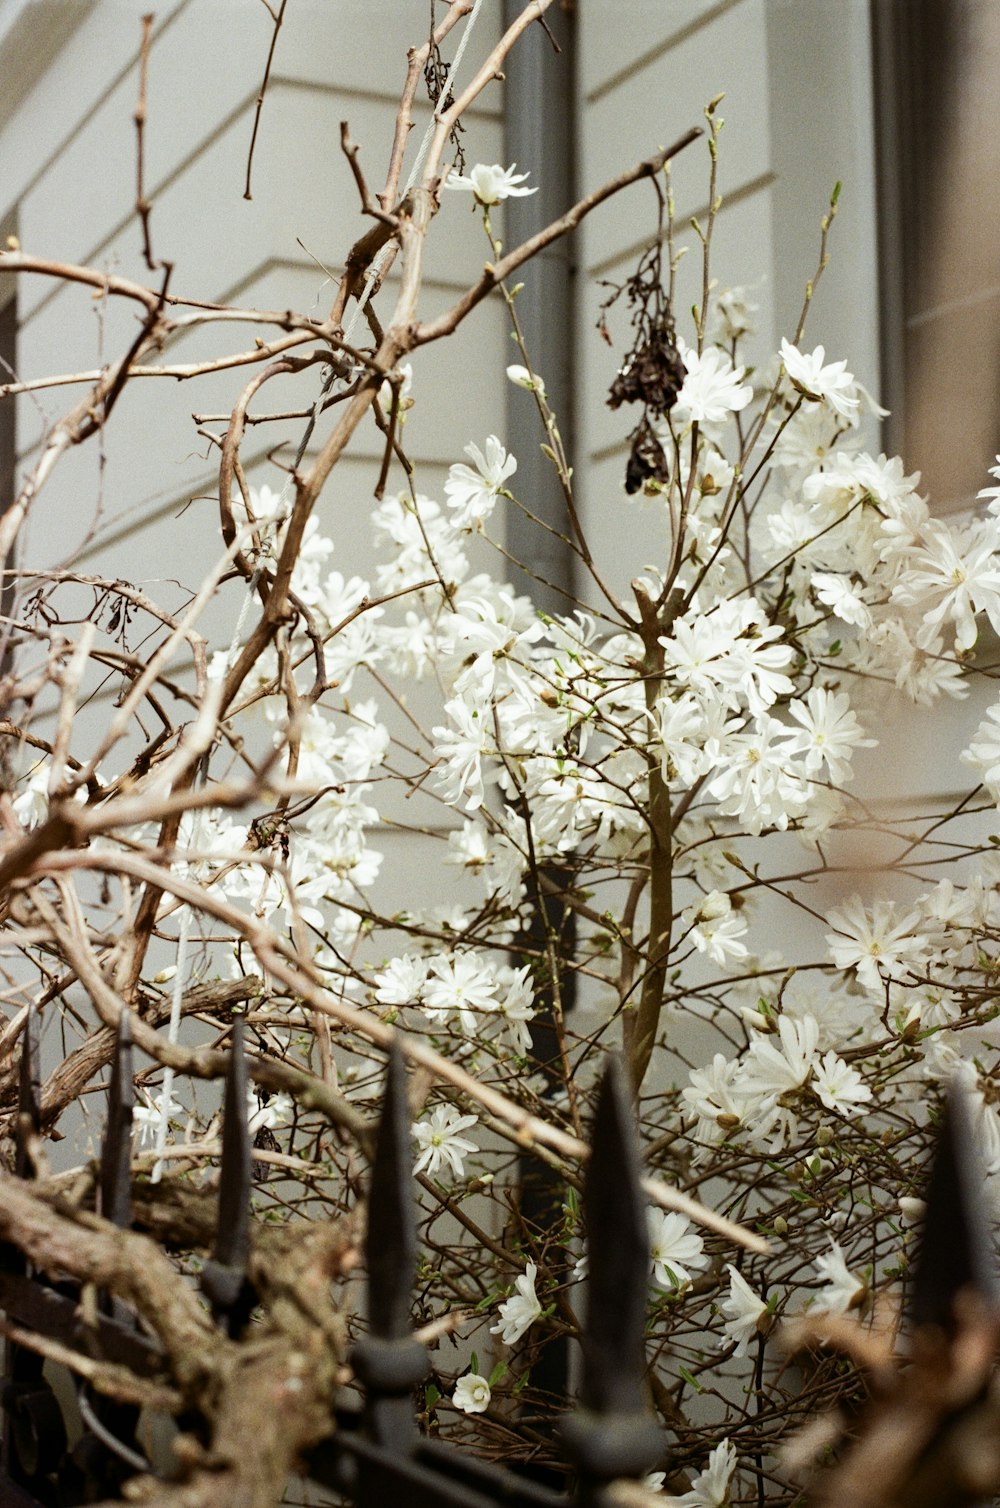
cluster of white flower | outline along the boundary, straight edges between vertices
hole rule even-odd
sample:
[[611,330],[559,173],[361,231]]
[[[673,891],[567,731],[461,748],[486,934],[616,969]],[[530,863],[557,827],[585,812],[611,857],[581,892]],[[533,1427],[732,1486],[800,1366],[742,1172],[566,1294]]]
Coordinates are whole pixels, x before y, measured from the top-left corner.
[[[985,490],[986,516],[962,523],[934,517],[899,461],[859,450],[860,420],[877,409],[843,362],[783,341],[768,374],[736,361],[753,309],[738,292],[719,295],[715,342],[679,343],[685,380],[657,427],[671,475],[647,486],[647,501],[661,509],[668,546],[615,618],[581,609],[552,616],[471,563],[512,497],[518,463],[495,434],[467,445],[436,500],[416,491],[386,498],[374,511],[375,583],[330,569],[333,546],[311,518],[291,583],[300,619],[248,678],[233,722],[286,752],[291,811],[245,823],[210,807],[183,821],[175,863],[233,903],[311,947],[310,963],[351,1000],[455,1053],[474,1070],[498,1063],[511,1093],[539,1096],[528,1066],[539,962],[512,964],[509,950],[527,935],[549,869],[559,865],[580,923],[575,961],[612,1016],[635,1005],[635,975],[657,963],[642,908],[655,848],[670,850],[672,927],[666,952],[670,1009],[695,1013],[726,1047],[685,1066],[671,1104],[669,1130],[699,1163],[723,1142],[761,1163],[794,1148],[788,1167],[832,1166],[832,1138],[866,1123],[890,1131],[889,1111],[920,1124],[927,1088],[958,1074],[968,1087],[990,1174],[1000,1174],[1000,1125],[990,1081],[1000,1066],[990,993],[1000,938],[1000,854],[979,853],[975,875],[819,904],[824,952],[793,980],[799,958],[777,953],[760,895],[777,905],[792,887],[757,862],[771,834],[798,833],[810,862],[826,868],[822,845],[847,818],[854,757],[875,744],[876,710],[864,687],[894,685],[919,706],[966,695],[970,653],[984,618],[1000,633],[1000,485]],[[648,1212],[655,1302],[670,1311],[707,1294],[731,1357],[742,1360],[775,1311],[734,1266],[717,1263],[684,1215]],[[443,907],[430,889],[405,911],[384,915],[371,899],[383,856],[370,842],[383,782],[401,770],[411,794],[434,804],[422,831],[440,837],[442,857],[469,878],[461,906]],[[838,1314],[858,1306],[878,1279],[832,1205],[810,1249],[818,1279],[782,1287],[782,1303]],[[441,1101],[413,1125],[416,1173],[457,1181],[470,1154],[485,1169],[491,1156],[470,1137],[478,1117]],[[233,509],[252,534],[248,558],[273,563],[287,538],[288,507],[265,486]],[[513,1346],[543,1314],[529,1259],[490,1331]],[[1000,807],[1000,704],[990,707],[963,758]],[[513,169],[479,165],[446,186],[471,193],[483,210],[528,190]],[[696,1508],[725,1503],[736,1455],[725,1438],[679,1503]],[[13,797],[13,817],[27,827],[45,819],[51,770],[41,758]],[[466,1414],[489,1409],[492,1383],[475,1368],[457,1381],[451,1401]],[[423,726],[406,701],[374,686],[421,682],[434,708]],[[281,1095],[251,1109],[253,1128],[282,1123],[291,1106]],[[141,1136],[181,1105],[149,1101],[135,1112]],[[547,405],[543,377],[518,364],[507,375]],[[606,1025],[571,1041],[585,1061]],[[312,696],[317,639],[322,641],[324,688]],[[665,828],[650,812],[652,794],[670,810]]]

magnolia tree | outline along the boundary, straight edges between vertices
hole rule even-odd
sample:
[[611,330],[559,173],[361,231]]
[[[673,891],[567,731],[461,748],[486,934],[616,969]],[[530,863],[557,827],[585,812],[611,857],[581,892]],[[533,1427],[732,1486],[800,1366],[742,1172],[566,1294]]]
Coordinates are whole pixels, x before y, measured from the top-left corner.
[[[847,366],[807,340],[808,304],[767,365],[744,364],[754,306],[711,278],[719,102],[706,109],[711,217],[697,229],[702,295],[689,315],[674,308],[677,257],[668,161],[697,131],[597,190],[526,245],[505,251],[490,219],[505,198],[532,193],[530,164],[454,167],[454,132],[546,3],[532,0],[489,58],[441,95],[408,188],[400,188],[405,144],[425,66],[473,7],[455,0],[429,42],[412,51],[384,188],[373,196],[346,128],[343,141],[371,227],[352,246],[329,318],[207,307],[168,291],[139,192],[154,287],[7,249],[0,271],[79,282],[139,306],[140,333],[49,434],[0,527],[7,555],[61,456],[104,430],[125,384],[179,373],[158,351],[178,332],[240,317],[260,331],[253,349],[199,367],[233,373],[232,417],[217,429],[219,558],[178,616],[126,581],[88,578],[99,610],[82,623],[61,605],[80,574],[14,576],[8,611],[3,832],[6,1134],[16,1096],[16,1045],[31,1004],[66,1050],[43,1084],[43,1138],[64,1122],[107,1064],[122,1011],[144,1055],[133,1166],[138,1214],[174,1258],[93,1216],[93,1168],[52,1172],[36,1140],[36,1177],[0,1215],[2,1234],[30,1256],[127,1297],[161,1338],[173,1370],[169,1387],[89,1370],[99,1389],[177,1412],[194,1399],[215,1423],[214,1459],[184,1452],[185,1502],[233,1501],[265,1472],[274,1497],[304,1448],[324,1434],[333,1383],[349,1386],[348,1343],[362,1324],[343,1285],[317,1298],[354,1260],[360,1182],[392,1038],[412,1068],[413,1174],[423,1216],[419,1313],[435,1346],[424,1424],[493,1458],[559,1461],[558,1446],[535,1426],[565,1405],[531,1380],[543,1347],[578,1333],[587,1267],[577,1200],[597,1073],[609,1048],[625,1055],[649,1186],[648,1396],[671,1439],[672,1463],[644,1491],[692,1507],[797,1497],[793,1443],[814,1416],[860,1396],[857,1374],[817,1341],[853,1317],[892,1340],[910,1259],[926,1157],[946,1084],[967,1086],[989,1180],[1000,1170],[995,987],[1000,870],[990,831],[1000,791],[1000,703],[989,710],[966,754],[962,799],[878,815],[850,785],[856,751],[874,747],[888,687],[917,707],[927,737],[970,688],[983,626],[1000,631],[1000,486],[985,489],[982,517],[938,519],[901,461],[860,449],[863,417],[881,412]],[[507,583],[504,550],[476,568],[512,509],[532,510],[504,435],[458,436],[444,489],[429,497],[405,449],[409,410],[424,402],[406,358],[455,331],[486,297],[505,299],[518,341],[516,272],[615,191],[643,177],[656,189],[649,250],[621,290],[632,342],[608,358],[609,402],[634,414],[625,487],[657,512],[662,550],[619,601],[588,544],[560,431],[529,348],[506,375],[532,392],[543,447],[561,483],[582,598],[546,615]],[[183,1275],[210,1241],[219,1104],[190,1086],[221,1075],[234,1012],[248,1021],[257,1166],[255,1266],[272,1350],[231,1385],[235,1342],[216,1334]],[[381,434],[386,463],[372,479],[375,579],[357,577],[315,516],[328,477],[366,427]],[[296,464],[246,480],[240,451],[256,397],[311,364],[325,375]],[[404,913],[380,901],[380,804],[403,788],[408,822],[461,885],[457,904],[427,876]],[[470,204],[483,219],[485,270],[448,312],[423,315],[425,240]],[[847,833],[895,843],[897,874],[831,884]],[[93,747],[77,747],[76,708],[110,666],[126,685]],[[199,632],[203,611],[234,572],[245,580],[245,610],[219,647]],[[524,1159],[541,1158],[558,1193],[547,1218],[527,1218],[516,1196]],[[274,1378],[296,1370],[296,1413],[273,1409]],[[811,1345],[792,1367],[783,1335],[793,1317]],[[173,1488],[146,1483],[143,1500],[174,1503]],[[393,256],[402,268],[394,296],[380,283]],[[310,1315],[308,1344],[286,1315]],[[539,1063],[540,1024],[557,1044]],[[820,274],[837,193],[822,226]],[[358,306],[370,333],[350,335]]]

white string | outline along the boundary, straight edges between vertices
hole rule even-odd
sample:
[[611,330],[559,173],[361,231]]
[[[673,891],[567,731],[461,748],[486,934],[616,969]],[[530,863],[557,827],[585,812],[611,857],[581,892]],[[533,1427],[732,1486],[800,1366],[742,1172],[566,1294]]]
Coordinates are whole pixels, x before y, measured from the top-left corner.
[[[454,81],[483,4],[483,0],[475,0],[448,74],[446,86],[427,127],[403,190],[404,198],[413,186],[423,166],[432,138],[448,99],[454,92]],[[178,1040],[184,981],[193,914],[191,906],[184,906],[181,916],[167,1040],[173,1046]],[[151,1172],[151,1183],[159,1183],[162,1174],[164,1153],[169,1132],[169,1110],[175,1071],[167,1065],[163,1073],[160,1117],[158,1122],[155,1149],[157,1160]],[[349,345],[353,331],[375,289],[391,248],[389,242],[380,249],[367,272],[363,289],[343,337],[344,343]],[[263,549],[248,586],[226,657],[223,676],[232,668],[239,650],[243,630],[264,566],[265,555]],[[317,398],[296,463],[285,480],[273,521],[279,530],[285,521],[289,488],[327,390],[326,384]],[[191,846],[194,853],[199,850],[203,808],[197,808],[192,826]]]

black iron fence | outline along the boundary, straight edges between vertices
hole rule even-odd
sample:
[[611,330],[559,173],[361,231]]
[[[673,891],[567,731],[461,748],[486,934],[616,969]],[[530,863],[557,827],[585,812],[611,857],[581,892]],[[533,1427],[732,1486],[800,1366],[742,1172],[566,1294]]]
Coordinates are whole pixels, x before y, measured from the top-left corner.
[[[620,1066],[611,1059],[599,1093],[584,1200],[589,1256],[589,1291],[579,1403],[560,1420],[560,1434],[576,1483],[567,1495],[419,1432],[413,1394],[430,1372],[429,1352],[414,1336],[410,1319],[418,1253],[410,1129],[402,1053],[391,1053],[368,1195],[366,1249],[369,1331],[353,1348],[350,1361],[364,1401],[355,1412],[331,1406],[329,1436],[302,1462],[304,1475],[362,1508],[398,1504],[411,1508],[601,1508],[610,1482],[639,1477],[665,1462],[666,1438],[645,1406],[643,1348],[649,1260],[645,1205],[629,1100]],[[2,1401],[5,1423],[0,1480],[0,1508],[62,1508],[117,1496],[127,1476],[152,1470],[136,1438],[140,1410],[93,1395],[85,1381],[75,1387],[81,1433],[72,1447],[60,1402],[43,1372],[43,1358],[24,1344],[8,1343]],[[93,1357],[125,1365],[140,1377],[163,1376],[166,1358],[124,1305],[107,1296],[84,1318],[79,1284],[54,1282],[32,1269],[18,1249],[0,1247],[0,1307],[13,1325]],[[226,1081],[217,1229],[214,1250],[199,1279],[218,1323],[235,1339],[247,1328],[257,1297],[248,1274],[253,1153],[246,1112],[248,1078],[241,1019],[236,1021]],[[112,1068],[98,1191],[99,1212],[122,1229],[131,1225],[132,1047],[127,1013],[123,1013]],[[21,1056],[16,1175],[31,1178],[30,1143],[41,1127],[37,1016],[30,1013]],[[185,1418],[184,1428],[205,1434],[207,1422]]]
[[[572,1471],[572,1489],[556,1490],[420,1433],[413,1395],[430,1371],[429,1355],[411,1330],[412,1288],[418,1259],[405,1064],[398,1048],[391,1055],[369,1187],[367,1217],[368,1331],[349,1356],[364,1401],[352,1411],[330,1405],[330,1433],[302,1461],[302,1474],[360,1508],[609,1508],[625,1482],[667,1462],[667,1439],[646,1408],[643,1345],[649,1258],[645,1211],[629,1097],[618,1062],[609,1060],[597,1101],[584,1201],[590,1267],[579,1402],[557,1422],[563,1450]],[[827,1338],[850,1353],[869,1382],[868,1414],[849,1424],[838,1465],[814,1478],[809,1500],[821,1508],[850,1502],[858,1508],[958,1508],[1000,1492],[1000,1388],[994,1370],[1000,1343],[1000,1293],[995,1252],[965,1097],[955,1090],[940,1132],[929,1184],[920,1260],[910,1283],[908,1352],[904,1358],[846,1334]],[[0,1307],[21,1343],[7,1341],[2,1397],[4,1424],[0,1508],[59,1508],[118,1497],[128,1476],[152,1470],[138,1442],[139,1408],[98,1395],[78,1380],[73,1447],[61,1405],[25,1332],[87,1356],[123,1365],[138,1377],[163,1377],[168,1369],[162,1348],[142,1331],[128,1307],[106,1294],[88,1308],[79,1283],[54,1281],[32,1267],[16,1245],[0,1246]],[[218,1213],[214,1249],[199,1278],[218,1325],[237,1340],[247,1328],[258,1297],[248,1274],[253,1153],[246,1112],[248,1078],[241,1020],[235,1024],[226,1082]],[[132,1224],[131,1144],[134,1091],[129,1021],[123,1012],[113,1062],[98,1188],[98,1210],[121,1229]],[[37,1016],[29,1015],[21,1059],[15,1176],[32,1178],[31,1146],[41,1127]],[[209,1440],[209,1421],[188,1415],[181,1427]]]

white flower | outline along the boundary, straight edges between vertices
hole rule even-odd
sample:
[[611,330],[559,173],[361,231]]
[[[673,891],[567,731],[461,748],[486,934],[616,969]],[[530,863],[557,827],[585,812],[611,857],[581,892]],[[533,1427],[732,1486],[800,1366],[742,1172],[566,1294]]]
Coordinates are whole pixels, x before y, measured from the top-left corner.
[[427,964],[422,958],[405,954],[391,960],[387,967],[375,975],[375,997],[380,1003],[390,1005],[412,1005],[418,1003],[427,974]]
[[976,615],[985,610],[994,629],[1000,629],[1000,567],[997,562],[999,519],[982,520],[964,529],[951,528],[942,520],[930,519],[923,526],[921,545],[905,557],[905,577],[893,588],[893,600],[926,608],[923,617],[924,626],[919,642],[925,644],[928,632],[939,629],[946,618],[954,622],[957,648],[965,651],[975,644],[977,636]]
[[721,1052],[714,1055],[711,1067],[690,1071],[690,1085],[681,1092],[688,1113],[696,1116],[695,1138],[700,1141],[717,1142],[738,1126],[743,1117],[745,1107],[741,1094],[741,1065],[738,1059],[728,1060]]
[[716,348],[710,348],[699,355],[694,349],[684,347],[682,353],[687,374],[671,412],[676,419],[713,423],[724,422],[730,413],[741,411],[753,398],[753,388],[742,381],[746,371],[743,366],[734,368],[728,356]]
[[414,1174],[424,1171],[434,1175],[444,1161],[449,1164],[456,1177],[462,1177],[464,1170],[464,1154],[476,1151],[476,1145],[458,1134],[479,1123],[476,1115],[461,1115],[451,1105],[437,1105],[429,1119],[412,1124],[412,1132],[421,1149],[414,1167]]
[[923,1200],[910,1196],[900,1196],[898,1203],[901,1217],[907,1224],[916,1224],[922,1220],[926,1211],[926,1204]]
[[819,1312],[841,1314],[858,1306],[864,1295],[865,1283],[849,1271],[839,1244],[831,1238],[831,1252],[817,1258],[813,1265],[819,1276],[825,1280],[825,1286],[816,1298],[813,1308]]
[[728,342],[736,341],[754,329],[752,315],[759,311],[759,306],[749,301],[746,295],[746,288],[734,287],[723,291],[717,296],[715,306],[715,325],[718,336]]
[[24,827],[34,827],[43,822],[48,814],[48,787],[51,768],[49,760],[41,758],[33,767],[12,803],[13,812]]
[[529,391],[537,391],[543,398],[545,395],[545,381],[537,374],[532,374],[524,365],[512,364],[506,367],[506,375],[512,383]]
[[844,417],[850,419],[859,410],[860,400],[854,393],[855,385],[854,376],[846,371],[846,360],[825,365],[825,347],[818,345],[811,354],[805,355],[783,338],[781,344],[781,356],[788,376],[795,387],[807,397],[815,401],[825,400]]
[[691,785],[703,771],[705,763],[703,747],[706,724],[704,713],[698,700],[692,693],[686,692],[676,699],[665,695],[656,701],[655,712],[657,730],[661,744],[661,766],[664,779],[678,778],[686,786]]
[[835,617],[846,623],[866,629],[872,625],[872,615],[860,596],[852,588],[848,577],[833,573],[815,572],[812,577],[812,588],[818,600],[830,608]]
[[849,696],[845,693],[836,693],[814,686],[803,700],[793,700],[788,707],[789,714],[801,725],[801,731],[795,731],[788,745],[790,752],[805,753],[805,769],[814,774],[825,764],[832,782],[843,783],[852,778],[851,759],[854,748],[875,747],[876,741],[866,737],[850,706]]
[[252,1088],[248,1088],[247,1096],[248,1129],[251,1136],[263,1128],[271,1129],[278,1128],[288,1123],[293,1111],[293,1102],[291,1096],[283,1092],[273,1094],[266,1104],[259,1104],[256,1092]]
[[506,966],[498,970],[498,986],[503,993],[499,999],[499,1011],[506,1023],[511,1044],[516,1052],[526,1054],[531,1049],[531,1034],[528,1025],[536,1015],[533,1004],[534,991],[530,965],[525,965],[519,970]]
[[491,206],[509,197],[525,196],[536,192],[537,188],[520,187],[528,177],[528,173],[519,174],[515,173],[516,163],[505,169],[498,164],[489,165],[479,163],[473,166],[468,176],[451,173],[445,181],[444,188],[472,192],[479,203],[485,206]]
[[[398,371],[402,380],[399,384],[399,412],[401,413],[412,406],[412,401],[408,399],[412,384],[413,373],[412,364],[408,362],[399,363]],[[393,401],[393,384],[387,379],[381,385],[379,391],[379,401],[387,416],[391,413]]]
[[996,803],[1000,805],[1000,702],[988,709],[985,720],[978,727],[973,743],[961,755],[962,760],[978,771],[982,781],[987,787]]
[[921,921],[919,913],[913,909],[897,922],[897,910],[891,901],[876,901],[870,913],[858,896],[854,897],[843,906],[828,913],[827,920],[834,931],[825,937],[836,968],[854,969],[860,982],[867,988],[877,991],[882,988],[882,976],[899,977],[921,960],[926,950],[926,939],[916,933]]
[[466,1374],[457,1381],[452,1397],[453,1406],[466,1413],[481,1413],[487,1409],[491,1401],[491,1389],[488,1380],[479,1374],[470,1372]]
[[446,801],[455,805],[465,796],[465,810],[473,811],[482,805],[485,794],[482,769],[482,756],[490,736],[489,726],[482,709],[458,697],[445,704],[444,711],[453,721],[455,727],[437,726],[432,731],[440,761],[435,768],[435,777]]
[[437,955],[430,962],[422,997],[423,1011],[433,1023],[448,1024],[457,1016],[464,1031],[472,1038],[481,1025],[481,1013],[492,1013],[498,1011],[496,967],[491,960],[472,951],[453,955]]
[[726,1436],[710,1454],[707,1468],[694,1478],[691,1490],[679,1497],[667,1499],[668,1508],[723,1508],[728,1502],[729,1484],[736,1465],[736,1453]]
[[739,939],[748,932],[746,919],[738,913],[733,913],[729,896],[714,889],[710,893],[684,911],[681,918],[682,924],[689,928],[689,939],[699,951],[705,953],[715,963],[722,966],[733,960],[746,957],[748,949]]
[[496,436],[491,435],[486,439],[486,455],[472,442],[465,447],[464,453],[475,462],[476,471],[461,463],[451,466],[444,488],[449,507],[452,511],[452,522],[456,528],[478,528],[493,510],[504,481],[517,470],[516,457],[508,454]]
[[737,1342],[735,1356],[745,1356],[749,1344],[759,1332],[758,1326],[762,1316],[767,1313],[767,1304],[749,1286],[738,1271],[731,1264],[727,1264],[730,1282],[730,1295],[721,1301],[720,1308],[726,1319],[724,1327],[729,1337]]
[[141,1089],[146,1103],[137,1104],[133,1110],[133,1124],[138,1126],[138,1145],[141,1150],[147,1143],[153,1144],[161,1121],[165,1114],[168,1121],[182,1113],[184,1108],[180,1101],[175,1098],[171,1091],[164,1106],[164,1095],[152,1096]]
[[499,1305],[499,1321],[489,1329],[491,1334],[499,1334],[504,1343],[514,1345],[541,1314],[542,1307],[535,1293],[536,1265],[529,1261],[524,1273],[515,1280],[516,1293]]
[[771,1036],[757,1037],[750,1043],[751,1074],[754,1088],[779,1095],[799,1088],[808,1079],[817,1055],[819,1032],[818,1022],[814,1016],[807,1014],[797,1021],[783,1013],[778,1019],[779,1049]]
[[849,1112],[862,1103],[872,1099],[872,1091],[862,1080],[859,1073],[831,1050],[826,1052],[820,1064],[814,1067],[814,1088],[821,1101],[828,1110]]
[[678,1212],[667,1212],[650,1206],[647,1210],[651,1262],[654,1280],[658,1286],[670,1290],[676,1290],[692,1280],[689,1269],[704,1268],[709,1261],[704,1252],[702,1239],[692,1227],[688,1218]]
[[[977,497],[989,499],[988,512],[996,514],[1000,511],[1000,486],[982,489],[977,493]],[[997,465],[988,468],[989,474],[1000,483],[1000,454],[996,457]]]

